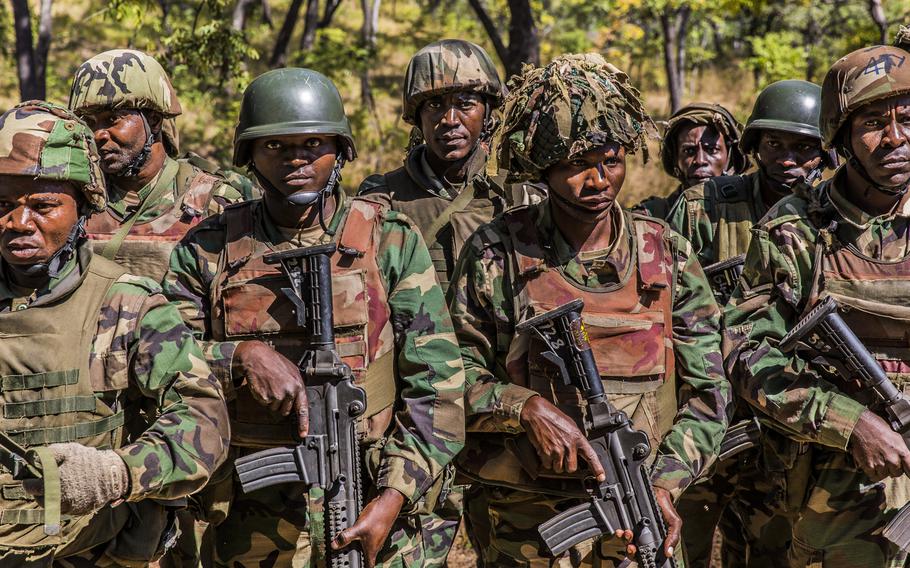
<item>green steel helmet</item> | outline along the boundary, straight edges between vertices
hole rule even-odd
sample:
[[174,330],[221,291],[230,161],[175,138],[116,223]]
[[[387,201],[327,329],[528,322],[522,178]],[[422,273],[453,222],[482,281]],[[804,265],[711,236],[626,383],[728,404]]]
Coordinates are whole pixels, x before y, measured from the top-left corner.
[[[182,109],[175,91],[165,70],[153,57],[141,51],[126,49],[116,49],[101,53],[84,62],[77,70],[72,85],[68,106],[80,117],[102,110],[122,108],[153,111],[162,115],[166,121],[181,114]],[[165,128],[162,132],[164,143],[169,155],[175,156],[179,151],[178,139],[173,135],[175,128]]]
[[45,101],[34,100],[21,103],[0,116],[0,175],[27,176],[31,178],[72,182],[80,188],[90,207],[97,211],[104,211],[106,198],[104,176],[100,168],[100,158],[97,151],[92,130],[72,112],[65,108]]
[[729,157],[728,174],[742,174],[749,166],[749,158],[739,150],[739,143],[742,126],[727,109],[719,104],[696,102],[680,108],[669,118],[661,147],[661,164],[665,172],[672,177],[678,177],[677,154],[678,156],[677,139],[678,133],[683,127],[691,125],[712,125],[724,138],[728,147]]
[[820,127],[824,148],[829,149],[840,145],[839,136],[841,129],[853,112],[869,103],[910,93],[910,52],[895,46],[886,46],[878,45],[859,49],[848,54],[834,63],[827,73],[822,86]]
[[415,54],[410,61],[407,69],[403,88],[402,105],[402,119],[412,125],[416,125],[418,109],[423,102],[432,97],[455,91],[470,91],[482,94],[489,98],[491,109],[499,106],[505,94],[504,87],[493,62],[485,50],[477,44],[457,39],[445,39],[427,45]]
[[522,73],[512,78],[503,108],[503,119],[494,133],[487,170],[493,176],[500,170],[509,172],[508,181],[541,180],[546,169],[563,159],[568,159],[610,142],[619,143],[630,154],[640,150],[647,161],[646,135],[656,137],[655,125],[645,110],[639,93],[630,83],[626,75],[598,54],[567,54],[558,57],[545,67],[524,66]]
[[821,134],[819,125],[822,91],[820,85],[800,80],[782,80],[769,85],[762,90],[756,99],[752,112],[747,121],[740,144],[743,152],[749,154],[757,150],[761,130],[774,130],[808,136],[821,141]]
[[352,161],[357,157],[350,122],[346,116],[340,93],[331,80],[319,72],[302,68],[282,68],[269,71],[256,78],[244,92],[239,119],[234,136],[233,165],[243,167],[251,161],[249,141],[267,136],[301,134],[313,134],[336,135],[341,139],[345,160]]

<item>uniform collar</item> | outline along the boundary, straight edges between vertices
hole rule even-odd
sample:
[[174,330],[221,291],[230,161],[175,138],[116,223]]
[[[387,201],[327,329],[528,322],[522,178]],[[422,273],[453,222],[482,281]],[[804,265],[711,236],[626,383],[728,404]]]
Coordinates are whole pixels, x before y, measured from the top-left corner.
[[427,149],[426,144],[421,144],[413,149],[409,154],[405,162],[405,169],[412,179],[420,186],[433,195],[451,201],[479,176],[483,176],[487,158],[487,154],[481,145],[477,144],[468,159],[465,179],[462,183],[453,185],[442,179],[434,172],[426,157]]
[[[127,218],[140,207],[154,190],[161,184],[171,184],[176,190],[175,177],[163,175],[179,167],[178,162],[167,155],[161,169],[153,179],[136,193],[124,191],[111,184],[109,186],[109,200],[106,208],[122,221]],[[155,210],[159,204],[165,203],[170,206],[176,199],[176,191],[166,192],[154,203],[150,203],[145,209],[146,213],[142,217]]]
[[[310,229],[297,230],[280,227],[270,217],[264,202],[260,200],[258,210],[256,222],[259,232],[271,243],[276,245],[284,243],[288,243],[297,247],[297,235],[308,241],[311,234]],[[337,234],[339,226],[346,215],[348,207],[346,192],[342,188],[338,187],[335,192],[336,204],[335,212],[327,224],[329,229]],[[313,245],[331,242],[333,237],[322,231],[321,235]],[[318,224],[314,227],[319,228]]]
[[[589,254],[582,254],[574,249],[565,238],[554,221],[551,209],[553,203],[548,200],[547,205],[540,208],[541,212],[538,231],[542,235],[553,235],[551,252],[554,256],[553,260],[560,266],[564,266],[573,261],[585,265],[593,265],[593,270],[600,272],[613,272],[618,276],[625,273],[631,260],[631,244],[628,235],[627,219],[618,203],[614,204],[611,214],[615,229],[613,240],[607,248],[600,254],[593,257]],[[587,257],[583,262],[582,257]]]
[[864,230],[874,224],[892,220],[897,217],[910,218],[910,194],[905,194],[890,212],[877,216],[870,215],[848,199],[842,189],[843,185],[846,181],[846,171],[845,167],[838,170],[828,187],[829,195],[831,203],[841,218],[849,224]]
[[51,277],[45,286],[37,290],[24,290],[13,284],[9,279],[5,261],[0,261],[0,311],[5,311],[13,304],[35,307],[53,302],[73,292],[78,286],[81,281],[81,277],[92,256],[92,252],[87,240],[83,240],[78,246],[77,254],[71,256],[56,277]]

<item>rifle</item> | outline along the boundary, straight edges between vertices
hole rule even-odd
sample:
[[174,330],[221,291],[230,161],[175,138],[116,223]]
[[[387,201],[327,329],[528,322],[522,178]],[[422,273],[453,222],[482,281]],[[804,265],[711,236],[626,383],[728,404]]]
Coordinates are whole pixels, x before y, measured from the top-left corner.
[[[858,381],[865,395],[872,397],[872,409],[888,422],[893,431],[901,435],[910,448],[910,402],[890,380],[876,360],[837,312],[838,305],[835,299],[828,297],[817,305],[782,338],[779,347],[784,353],[792,352],[801,343],[809,347],[836,370],[841,379],[848,381]],[[883,535],[902,550],[910,552],[910,504],[906,504],[885,528]]]
[[729,300],[737,284],[743,269],[745,258],[745,253],[704,267],[704,272],[709,281],[712,291],[721,307]]
[[292,286],[281,290],[294,305],[298,325],[305,330],[308,348],[298,364],[305,381],[309,408],[309,434],[295,447],[280,447],[254,453],[237,459],[235,465],[244,493],[282,483],[301,482],[309,489],[317,487],[325,491],[325,536],[327,565],[333,568],[358,568],[363,565],[362,552],[355,545],[337,552],[328,545],[343,530],[353,525],[362,510],[362,495],[359,448],[355,433],[356,419],[366,411],[366,392],[354,384],[352,372],[340,359],[334,342],[330,256],[335,250],[335,243],[269,254],[264,257],[266,263],[275,264],[280,262]]
[[[664,522],[655,500],[645,464],[651,448],[646,433],[634,429],[626,414],[617,410],[607,399],[580,314],[584,304],[580,298],[516,325],[516,333],[531,333],[543,341],[546,347],[541,356],[557,367],[565,384],[577,387],[588,401],[582,427],[606,474],[606,480],[598,485],[589,474],[582,482],[589,500],[563,512],[539,526],[538,531],[546,550],[554,556],[585,540],[620,530],[633,530],[633,542],[637,548],[636,559],[640,566],[648,568],[676,568],[674,559],[664,557],[662,551],[666,533]],[[530,444],[525,437],[521,439],[526,453]]]

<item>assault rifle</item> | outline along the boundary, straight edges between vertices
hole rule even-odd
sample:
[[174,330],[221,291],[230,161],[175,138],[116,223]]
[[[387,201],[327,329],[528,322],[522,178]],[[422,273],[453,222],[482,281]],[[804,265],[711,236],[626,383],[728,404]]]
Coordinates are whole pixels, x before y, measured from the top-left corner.
[[742,254],[704,267],[704,272],[708,279],[713,293],[718,302],[722,307],[730,298],[742,272],[746,255]]
[[[838,304],[833,298],[828,297],[811,310],[781,341],[779,347],[785,353],[791,352],[800,344],[808,346],[817,356],[836,370],[840,378],[846,381],[858,381],[865,395],[871,396],[873,401],[870,408],[886,420],[894,431],[902,436],[910,448],[910,402],[890,380],[876,360],[837,312]],[[883,534],[887,539],[905,551],[910,551],[910,504],[906,504],[887,526]]]
[[663,518],[654,498],[645,462],[651,452],[647,434],[634,429],[626,414],[617,410],[607,399],[580,314],[584,304],[580,298],[555,309],[532,318],[516,326],[516,333],[530,333],[542,340],[546,347],[541,356],[558,368],[564,382],[579,389],[587,401],[586,414],[581,425],[606,474],[605,482],[599,483],[591,476],[579,481],[589,498],[587,502],[566,510],[537,527],[546,551],[555,556],[587,539],[613,534],[617,530],[631,530],[637,550],[636,561],[644,568],[676,568],[675,560],[663,556],[663,544],[667,534]]
[[358,568],[363,565],[362,552],[354,545],[342,551],[333,551],[329,545],[341,531],[353,525],[362,510],[360,455],[355,429],[357,418],[366,411],[366,392],[355,384],[350,368],[341,361],[335,346],[333,324],[330,256],[335,250],[334,243],[266,255],[264,261],[271,264],[280,262],[292,286],[281,290],[294,305],[298,325],[305,330],[308,349],[298,364],[305,381],[309,408],[309,433],[297,447],[280,447],[254,453],[235,460],[235,465],[243,491],[248,492],[282,483],[299,482],[310,488],[319,487],[325,491],[325,521],[326,565],[332,568]]

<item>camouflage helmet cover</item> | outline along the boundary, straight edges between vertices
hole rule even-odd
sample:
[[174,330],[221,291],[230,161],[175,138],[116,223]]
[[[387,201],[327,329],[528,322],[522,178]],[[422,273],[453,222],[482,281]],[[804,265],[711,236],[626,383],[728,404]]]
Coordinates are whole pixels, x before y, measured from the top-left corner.
[[404,83],[402,101],[402,119],[412,125],[416,125],[419,106],[429,98],[450,92],[465,90],[480,93],[492,99],[492,107],[498,107],[505,95],[504,87],[493,62],[485,50],[477,44],[457,39],[446,39],[429,44],[418,51],[409,62]]
[[[80,116],[106,109],[115,109],[119,108],[154,111],[161,114],[166,121],[182,113],[182,109],[175,91],[165,70],[153,57],[140,51],[127,49],[116,49],[101,53],[87,60],[77,69],[70,94],[69,107]],[[173,124],[162,129],[163,139],[169,155],[175,156],[179,150],[178,140],[174,134],[177,128]]]
[[66,108],[43,101],[34,100],[21,103],[0,116],[0,175],[27,176],[38,179],[69,181],[78,185],[90,206],[97,211],[104,210],[106,202],[104,177],[99,165],[100,159],[95,145],[93,133],[86,124]]
[[859,49],[848,54],[834,63],[827,73],[822,86],[820,122],[823,145],[827,149],[833,148],[838,142],[838,135],[852,113],[866,104],[910,93],[910,52],[899,47],[878,45]]
[[609,142],[620,143],[629,154],[640,149],[647,162],[646,135],[656,138],[656,127],[644,108],[638,91],[630,84],[626,75],[596,53],[561,55],[545,67],[525,66],[521,75],[514,76],[509,84],[510,91],[504,102],[502,121],[494,133],[488,171],[494,175],[500,170],[509,171],[509,181],[541,180],[545,170],[560,160],[573,157]]
[[680,130],[684,127],[690,125],[711,125],[724,137],[727,144],[729,155],[729,169],[731,173],[738,174],[743,173],[749,166],[749,159],[739,148],[742,126],[724,106],[718,104],[697,102],[682,107],[672,114],[668,121],[661,146],[661,165],[667,174],[674,177],[678,177],[677,155],[677,137]]

